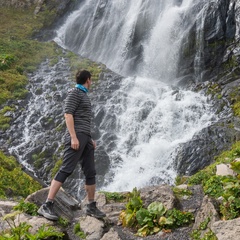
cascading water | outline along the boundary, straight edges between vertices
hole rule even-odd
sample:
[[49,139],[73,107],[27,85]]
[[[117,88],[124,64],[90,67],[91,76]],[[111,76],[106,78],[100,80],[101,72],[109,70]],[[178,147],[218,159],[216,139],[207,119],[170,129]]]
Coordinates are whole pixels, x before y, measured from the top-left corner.
[[[98,140],[99,146],[104,149],[110,160],[110,165],[102,183],[103,188],[114,191],[123,190],[130,190],[134,187],[139,187],[166,182],[172,183],[176,175],[173,164],[175,151],[179,144],[189,141],[195,133],[210,124],[214,117],[211,106],[203,95],[189,91],[181,90],[174,90],[168,83],[174,84],[179,59],[178,58],[182,38],[187,32],[192,22],[185,23],[184,17],[195,4],[203,4],[204,1],[182,0],[157,0],[153,1],[145,0],[116,1],[98,0],[100,1],[90,0],[82,3],[79,9],[71,14],[65,23],[58,31],[55,40],[61,46],[76,52],[81,55],[103,63],[109,68],[125,76],[136,75],[136,77],[126,77],[121,83],[119,89],[115,90],[103,104],[96,104],[94,110],[96,115],[100,115],[97,125],[101,136]],[[196,20],[199,16],[193,16]]]
[[[176,76],[179,65],[179,54],[182,38],[188,34],[188,30],[193,24],[202,23],[202,13],[198,9],[203,9],[204,1],[182,0],[119,0],[90,0],[81,2],[79,9],[70,15],[63,26],[57,32],[57,36],[54,40],[60,45],[81,55],[103,63],[125,78],[108,76],[97,85],[90,94],[93,104],[97,145],[96,156],[98,188],[114,191],[132,190],[133,187],[140,187],[164,183],[173,183],[176,173],[174,163],[179,145],[190,141],[195,134],[216,120],[210,103],[204,95],[172,86],[177,81]],[[32,172],[37,171],[36,177],[48,183],[50,174],[49,166],[53,164],[53,158],[60,155],[63,124],[63,101],[69,88],[73,85],[69,80],[68,64],[65,59],[61,59],[58,64],[52,67],[45,61],[34,75],[29,77],[29,97],[20,116],[17,116],[10,131],[12,135],[9,152],[17,156],[21,163]],[[81,198],[84,181],[80,170],[69,177],[66,183],[70,185],[69,190],[76,197]],[[196,75],[201,72],[198,52],[195,59]],[[198,14],[191,14],[193,7]],[[199,26],[197,34],[201,34],[201,26]],[[47,162],[42,165],[42,159]]]
[[[111,160],[110,168],[105,177],[105,189],[110,191],[123,190],[130,190],[135,187],[142,187],[148,185],[153,185],[163,183],[168,183],[172,184],[176,175],[173,165],[174,155],[174,151],[180,143],[186,142],[192,138],[193,134],[207,126],[213,116],[211,112],[211,107],[207,102],[206,98],[190,91],[174,90],[170,87],[156,80],[137,77],[124,79],[119,90],[115,91],[111,97],[104,106],[96,106],[96,113],[102,111],[107,112],[100,123],[100,127],[102,138],[98,139],[104,146],[110,143],[104,140],[107,134],[109,134],[113,131],[117,139],[109,141],[117,147],[109,149],[105,147]],[[115,127],[112,123],[113,117],[109,117],[110,114],[116,118]],[[111,130],[109,132],[109,126],[111,126]]]
[[66,22],[58,31],[55,41],[62,46],[77,52],[81,55],[106,64],[111,69],[123,75],[135,74],[147,77],[158,79],[162,81],[172,81],[176,74],[178,59],[178,54],[182,38],[187,32],[193,22],[186,23],[184,16],[190,12],[194,5],[203,4],[204,1],[181,0],[137,0],[125,1],[91,0],[84,2],[79,9],[69,16]]

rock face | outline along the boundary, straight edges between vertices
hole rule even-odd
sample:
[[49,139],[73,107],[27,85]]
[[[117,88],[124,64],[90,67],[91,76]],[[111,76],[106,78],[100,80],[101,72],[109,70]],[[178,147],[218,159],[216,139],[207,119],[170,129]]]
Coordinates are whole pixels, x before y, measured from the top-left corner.
[[217,125],[210,126],[197,133],[192,139],[192,140],[185,144],[179,146],[178,153],[176,159],[176,169],[180,175],[191,175],[195,173],[200,169],[202,169],[207,166],[211,164],[214,160],[214,156],[216,156],[226,149],[231,146],[235,139],[239,139],[239,132],[232,128],[232,129],[223,125],[221,127],[220,123],[215,124]]
[[[225,55],[227,47],[234,41],[235,37],[236,29],[235,6],[235,2],[230,0],[221,0],[214,2],[210,2],[202,9],[200,13],[198,7],[193,7],[191,13],[199,14],[198,22],[193,24],[189,34],[185,38],[183,41],[180,59],[181,64],[179,67],[179,76],[191,75],[194,80],[196,76],[198,81],[205,81],[211,79],[217,81],[216,76],[217,76],[224,71],[223,64],[224,54],[227,60],[229,56]],[[201,70],[200,76],[198,70]]]

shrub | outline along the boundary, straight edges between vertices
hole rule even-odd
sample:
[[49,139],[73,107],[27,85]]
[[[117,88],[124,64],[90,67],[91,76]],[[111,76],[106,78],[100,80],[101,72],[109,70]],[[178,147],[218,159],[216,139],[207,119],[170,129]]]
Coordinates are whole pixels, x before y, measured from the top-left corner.
[[190,224],[194,219],[193,214],[188,212],[182,212],[176,209],[167,210],[161,202],[154,202],[149,205],[147,209],[143,208],[142,200],[140,196],[140,193],[135,187],[130,195],[129,201],[126,205],[126,210],[123,210],[120,214],[120,219],[124,227],[129,227],[137,230],[137,235],[143,237],[154,234],[158,232],[163,229],[170,229],[177,228],[184,225]]

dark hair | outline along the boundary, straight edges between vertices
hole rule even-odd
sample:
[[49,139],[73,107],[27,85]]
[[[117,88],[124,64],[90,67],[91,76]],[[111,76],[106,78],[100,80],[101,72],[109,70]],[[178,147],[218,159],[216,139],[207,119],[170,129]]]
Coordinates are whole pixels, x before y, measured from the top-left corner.
[[79,84],[85,84],[88,78],[90,79],[91,77],[91,75],[89,71],[85,70],[79,70],[76,74],[76,83]]

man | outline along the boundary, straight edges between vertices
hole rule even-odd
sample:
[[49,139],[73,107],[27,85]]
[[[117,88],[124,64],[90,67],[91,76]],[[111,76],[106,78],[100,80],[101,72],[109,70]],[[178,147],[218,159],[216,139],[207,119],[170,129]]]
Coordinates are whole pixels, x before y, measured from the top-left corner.
[[78,71],[76,75],[76,84],[75,88],[71,89],[66,99],[64,113],[67,129],[65,140],[65,147],[62,166],[52,181],[46,202],[39,208],[38,213],[48,219],[53,220],[57,220],[58,218],[53,208],[54,199],[60,188],[67,178],[74,170],[79,161],[86,179],[85,182],[85,189],[87,193],[88,201],[86,212],[87,214],[97,218],[102,218],[107,216],[97,208],[94,200],[95,196],[95,175],[96,175],[94,159],[94,150],[96,146],[95,142],[91,139],[91,117],[92,113],[91,108],[91,103],[87,93],[91,85],[91,73],[83,69],[83,71]]

